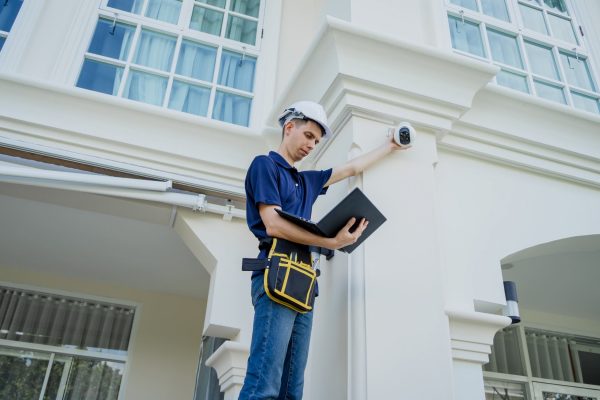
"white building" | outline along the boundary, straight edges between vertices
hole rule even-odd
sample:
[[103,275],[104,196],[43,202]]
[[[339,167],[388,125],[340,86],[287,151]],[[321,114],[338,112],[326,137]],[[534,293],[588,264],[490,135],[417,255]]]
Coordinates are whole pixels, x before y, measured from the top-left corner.
[[[350,182],[337,184],[317,203],[314,218],[320,217],[355,186],[361,187],[388,220],[359,250],[324,261],[304,397],[311,400],[364,399],[600,399],[600,91],[600,3],[596,0],[303,0],[1,0],[0,17],[0,399],[235,399],[243,381],[251,331],[250,276],[240,270],[241,258],[256,255],[256,244],[245,225],[243,181],[252,158],[277,146],[280,133],[274,118],[290,102],[305,98],[323,103],[335,134],[300,166],[323,169],[343,162],[385,141],[387,128],[405,120],[418,129],[418,141],[410,151],[392,155]],[[523,323],[503,329],[511,320],[502,316],[504,279],[517,282]]]

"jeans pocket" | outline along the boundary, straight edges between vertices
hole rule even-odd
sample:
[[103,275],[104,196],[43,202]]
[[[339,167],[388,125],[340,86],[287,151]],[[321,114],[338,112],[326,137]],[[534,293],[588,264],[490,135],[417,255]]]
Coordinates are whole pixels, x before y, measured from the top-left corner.
[[260,275],[253,277],[251,281],[251,291],[252,305],[255,306],[260,298],[265,295],[264,284],[264,275],[260,273]]

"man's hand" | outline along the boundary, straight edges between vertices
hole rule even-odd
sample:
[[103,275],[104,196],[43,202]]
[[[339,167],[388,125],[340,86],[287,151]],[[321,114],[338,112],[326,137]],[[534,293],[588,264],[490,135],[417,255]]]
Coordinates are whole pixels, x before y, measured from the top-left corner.
[[351,232],[351,228],[356,224],[356,218],[352,217],[347,223],[336,235],[333,239],[334,245],[333,251],[352,244],[356,242],[368,225],[368,221],[363,217],[360,222],[356,228]]

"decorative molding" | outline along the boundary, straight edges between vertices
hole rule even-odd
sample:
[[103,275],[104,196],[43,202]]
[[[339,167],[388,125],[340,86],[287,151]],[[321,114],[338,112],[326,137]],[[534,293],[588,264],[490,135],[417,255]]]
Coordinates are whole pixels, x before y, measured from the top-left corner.
[[70,84],[81,65],[77,60],[82,60],[85,49],[84,45],[89,38],[89,35],[95,26],[95,21],[98,15],[94,11],[98,9],[99,1],[79,1],[76,9],[72,11],[74,23],[70,25],[61,48],[56,59],[56,62],[49,79],[59,84]]
[[491,352],[491,347],[495,333],[511,323],[510,318],[498,315],[469,311],[446,309],[445,312],[449,319],[452,354],[453,359],[477,363],[483,365],[489,361],[488,357]]
[[[444,149],[534,172],[600,189],[600,116],[549,102],[499,87],[490,85],[483,90],[470,111],[460,120],[454,123],[451,130],[438,137],[438,148]],[[491,112],[501,114],[502,122],[483,114]]]
[[226,398],[236,398],[243,384],[246,373],[247,361],[249,353],[249,347],[233,341],[225,341],[206,361],[206,365],[215,369],[219,381],[221,392],[224,392]]

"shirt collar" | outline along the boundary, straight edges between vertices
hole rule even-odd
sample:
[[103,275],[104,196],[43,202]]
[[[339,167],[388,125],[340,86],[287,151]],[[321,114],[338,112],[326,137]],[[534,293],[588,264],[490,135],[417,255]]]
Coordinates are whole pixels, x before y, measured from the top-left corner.
[[291,166],[280,154],[274,151],[270,151],[269,153],[269,157],[271,157],[275,163],[282,167],[287,169],[291,169],[295,170],[295,167]]

